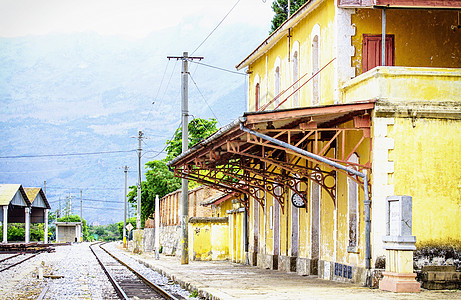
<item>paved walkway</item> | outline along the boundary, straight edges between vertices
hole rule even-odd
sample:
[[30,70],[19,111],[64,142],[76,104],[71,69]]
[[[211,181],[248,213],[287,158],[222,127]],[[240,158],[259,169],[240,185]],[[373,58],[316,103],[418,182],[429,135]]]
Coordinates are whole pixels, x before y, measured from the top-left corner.
[[223,300],[232,299],[291,299],[389,299],[461,299],[461,290],[432,291],[424,290],[418,294],[402,293],[398,294],[342,283],[319,279],[313,276],[300,276],[296,274],[258,268],[224,261],[215,262],[191,261],[186,265],[181,265],[179,257],[160,255],[160,259],[155,261],[153,253],[133,254],[125,252],[140,262],[169,277],[191,292],[196,290],[200,296],[209,299],[219,299]]

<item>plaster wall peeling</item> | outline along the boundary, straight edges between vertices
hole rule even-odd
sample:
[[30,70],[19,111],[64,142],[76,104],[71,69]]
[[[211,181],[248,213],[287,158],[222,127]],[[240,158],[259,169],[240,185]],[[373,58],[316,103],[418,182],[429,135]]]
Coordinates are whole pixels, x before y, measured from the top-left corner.
[[335,67],[334,80],[334,103],[338,105],[340,98],[340,87],[347,81],[355,77],[355,69],[352,65],[352,59],[355,55],[355,48],[352,44],[352,38],[356,33],[356,29],[355,25],[351,24],[351,16],[355,13],[355,9],[347,9],[339,8],[336,2],[335,7],[335,28],[334,51],[336,59],[334,62]]
[[373,165],[372,182],[372,195],[371,232],[372,247],[371,251],[372,267],[377,257],[385,255],[385,251],[383,247],[382,237],[386,234],[386,230],[385,210],[386,197],[394,194],[395,189],[393,184],[389,184],[389,174],[394,173],[394,162],[389,160],[389,150],[394,149],[394,139],[388,136],[389,132],[387,127],[393,126],[395,122],[395,118],[380,118],[373,115],[373,132],[372,161]]

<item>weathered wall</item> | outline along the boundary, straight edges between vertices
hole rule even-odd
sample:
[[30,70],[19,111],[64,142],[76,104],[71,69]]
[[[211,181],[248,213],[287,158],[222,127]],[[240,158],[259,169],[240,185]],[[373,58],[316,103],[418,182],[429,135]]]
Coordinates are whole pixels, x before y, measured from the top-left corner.
[[[319,34],[319,68],[321,68],[334,58],[334,22],[335,8],[334,1],[323,1],[322,3],[313,5],[309,16],[303,19],[291,29],[291,38],[285,37],[283,38],[250,66],[249,87],[249,110],[254,112],[255,104],[255,90],[256,82],[259,81],[260,85],[260,106],[266,104],[276,96],[274,93],[275,79],[275,67],[280,61],[281,81],[280,92],[291,86],[293,82],[292,78],[293,74],[291,45],[299,44],[299,77],[306,75],[304,82],[312,75],[312,41],[315,35]],[[334,70],[333,65],[329,65],[320,75],[320,104],[332,104],[333,100],[334,88],[333,84]],[[312,105],[312,81],[301,88],[299,97],[300,101],[299,106],[303,106]],[[293,107],[293,100],[289,98],[281,108]],[[281,100],[285,99],[291,92],[285,93]],[[272,105],[267,110],[273,109],[276,106]],[[290,44],[290,50],[288,50],[288,41]]]
[[461,140],[461,120],[452,120],[417,118],[414,121],[410,118],[396,118],[394,125],[390,127],[390,136],[394,138],[395,145],[389,156],[394,162],[395,172],[388,178],[395,185],[395,194],[400,195],[409,195],[413,197],[413,233],[417,238],[417,245],[432,244],[437,245],[449,245],[454,243],[461,246]]
[[228,235],[229,227],[227,218],[191,218],[189,221],[189,258],[192,260],[223,260],[228,259],[229,251],[229,244]]
[[[422,67],[434,67],[457,68],[461,67],[461,40],[459,37],[459,31],[452,31],[451,26],[457,24],[457,11],[425,10],[396,10],[388,9],[386,15],[386,34],[395,34],[395,66]],[[356,13],[352,16],[352,22],[357,29],[357,34],[352,38],[352,43],[355,48],[355,55],[352,60],[352,64],[356,70],[356,75],[362,74],[362,48],[363,34],[382,34],[381,17],[382,11],[378,9],[358,9]]]
[[160,226],[160,246],[162,249],[162,253],[169,255],[174,255],[179,256],[181,255],[180,240],[181,229],[179,225],[172,225],[168,226]]
[[75,242],[76,234],[76,230],[77,230],[76,226],[59,226],[58,238],[59,238],[58,242]]

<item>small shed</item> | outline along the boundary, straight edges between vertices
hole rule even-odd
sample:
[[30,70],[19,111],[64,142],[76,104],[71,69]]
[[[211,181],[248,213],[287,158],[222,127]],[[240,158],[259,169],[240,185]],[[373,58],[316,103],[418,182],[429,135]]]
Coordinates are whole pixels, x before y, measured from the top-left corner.
[[82,226],[82,222],[55,222],[56,228],[56,242],[80,242],[81,240]]
[[8,222],[13,223],[26,223],[25,238],[25,242],[29,242],[29,227],[30,221],[29,208],[31,204],[23,187],[19,184],[0,184],[0,206],[2,207],[0,216],[3,226],[3,243],[7,243],[7,226]]
[[48,244],[48,212],[51,208],[48,202],[45,194],[42,188],[24,188],[26,194],[28,198],[31,203],[30,208],[30,223],[44,223],[44,242]]

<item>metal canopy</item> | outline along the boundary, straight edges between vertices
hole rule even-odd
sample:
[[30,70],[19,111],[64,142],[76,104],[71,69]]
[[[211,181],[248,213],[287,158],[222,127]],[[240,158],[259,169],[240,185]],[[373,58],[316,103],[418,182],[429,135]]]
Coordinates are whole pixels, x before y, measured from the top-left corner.
[[[287,148],[242,131],[240,124],[255,131],[336,162],[346,167],[359,171],[371,169],[371,163],[355,164],[347,161],[360,145],[368,144],[369,156],[371,158],[370,113],[374,106],[374,101],[355,103],[282,110],[267,112],[255,112],[246,114],[168,163],[168,165],[177,177],[191,179],[227,193],[237,193],[250,195],[264,208],[264,199],[267,193],[278,201],[283,213],[286,203],[286,197],[288,189],[301,196],[307,204],[306,194],[308,181],[312,181],[320,185],[330,196],[336,204],[336,172],[342,172],[364,187],[362,178],[345,171],[298,153]],[[247,209],[249,200],[239,199]],[[354,139],[350,138],[350,132],[355,132]]]

